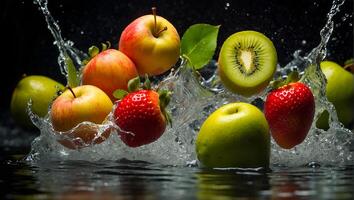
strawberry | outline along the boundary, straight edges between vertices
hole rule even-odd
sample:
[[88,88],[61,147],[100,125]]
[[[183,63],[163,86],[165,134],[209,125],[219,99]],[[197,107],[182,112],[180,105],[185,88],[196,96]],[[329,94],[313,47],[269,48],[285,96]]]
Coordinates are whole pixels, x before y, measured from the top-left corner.
[[[125,94],[121,91],[117,91],[116,94],[121,92],[123,97],[117,104],[114,114],[115,123],[122,129],[119,132],[121,140],[127,145],[131,147],[137,147],[151,143],[157,140],[164,133],[167,123],[170,122],[170,118],[165,109],[169,101],[169,97],[170,93],[166,91],[163,91],[159,93],[150,89],[141,89],[139,90],[133,89],[133,93]],[[138,79],[129,83],[129,85],[135,84],[135,86]],[[119,96],[119,94],[115,96]]]
[[294,83],[288,83],[274,90],[269,93],[265,102],[264,107],[265,116],[269,124],[272,136],[277,144],[282,148],[289,149],[303,142],[307,135],[313,121],[315,110],[314,96],[308,86],[300,82],[296,82]]

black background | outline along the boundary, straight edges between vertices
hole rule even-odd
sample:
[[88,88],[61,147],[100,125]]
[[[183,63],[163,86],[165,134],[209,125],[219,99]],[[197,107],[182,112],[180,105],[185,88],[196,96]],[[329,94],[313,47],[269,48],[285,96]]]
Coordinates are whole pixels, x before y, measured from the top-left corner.
[[[300,49],[306,52],[310,50],[318,44],[320,40],[319,33],[326,21],[326,16],[331,6],[332,0],[319,0],[315,1],[305,0],[287,1],[279,0],[209,1],[194,1],[190,0],[168,1],[145,1],[137,0],[121,1],[107,0],[103,1],[89,0],[49,0],[49,8],[53,16],[58,22],[61,28],[63,37],[74,42],[75,47],[85,51],[89,47],[108,40],[116,47],[121,32],[131,21],[144,14],[150,14],[152,6],[156,6],[158,14],[169,20],[176,28],[181,36],[190,25],[197,23],[207,23],[221,26],[218,39],[218,47],[214,58],[216,58],[223,41],[234,32],[251,29],[262,32],[270,38],[276,46],[280,64],[284,65],[292,59],[292,55],[295,50]],[[1,83],[0,94],[1,114],[7,116],[12,91],[24,73],[29,75],[33,74],[46,75],[65,84],[65,79],[60,73],[57,61],[58,51],[53,44],[53,38],[48,29],[43,16],[31,0],[1,0],[1,42],[2,46],[1,61]],[[335,17],[336,26],[329,45],[328,58],[341,64],[347,59],[353,56],[353,0],[347,0],[341,8],[341,12]]]

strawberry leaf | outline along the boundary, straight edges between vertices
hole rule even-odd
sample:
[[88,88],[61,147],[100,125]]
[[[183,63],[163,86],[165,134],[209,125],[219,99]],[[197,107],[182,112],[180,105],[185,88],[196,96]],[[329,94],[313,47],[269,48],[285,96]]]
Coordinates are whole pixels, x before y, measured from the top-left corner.
[[140,80],[139,76],[136,77],[128,81],[128,92],[133,92],[138,90],[140,86]]
[[219,28],[221,26],[215,26],[207,24],[196,24],[189,27],[184,34],[181,41],[181,54],[188,62],[194,69],[200,69],[206,65],[212,58],[214,54],[217,44],[217,39]]
[[290,83],[292,82],[296,82],[300,80],[299,72],[297,71],[294,71],[290,72],[290,73],[285,81],[285,85]]
[[171,129],[172,127],[172,118],[170,113],[166,111],[163,112],[165,113],[163,113],[165,117],[168,124],[170,124]]
[[149,90],[151,89],[151,83],[149,79],[148,74],[145,74],[145,80],[143,86],[144,89]]
[[122,99],[129,93],[127,91],[120,89],[118,89],[113,92],[113,96],[118,99]]
[[170,113],[165,109],[169,103],[170,101],[172,92],[171,92],[167,90],[160,90],[158,91],[159,95],[159,103],[162,114],[164,115],[167,122],[172,128],[172,119]]
[[157,92],[160,94],[159,95],[160,107],[163,109],[165,109],[169,103],[171,98],[171,94],[172,94],[170,91],[166,90],[161,90]]
[[270,83],[272,88],[274,89],[279,88],[290,83],[299,81],[300,79],[298,71],[294,71],[290,72],[285,80],[281,79],[283,78],[276,79],[278,80],[273,81]]

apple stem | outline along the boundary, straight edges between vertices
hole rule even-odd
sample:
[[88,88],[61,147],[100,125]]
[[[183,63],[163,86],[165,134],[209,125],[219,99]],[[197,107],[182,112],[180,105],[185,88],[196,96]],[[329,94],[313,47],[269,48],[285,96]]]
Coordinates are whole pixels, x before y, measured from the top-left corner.
[[167,29],[166,25],[164,28],[160,30],[156,33],[157,37],[161,34],[159,33],[163,33],[162,32],[167,30]]
[[153,31],[155,37],[156,36],[157,28],[157,24],[156,17],[157,13],[156,15],[157,11],[156,13],[156,7],[152,7],[152,11],[154,18],[154,33]]
[[154,18],[154,28],[153,33],[154,37],[158,38],[159,36],[162,32],[167,30],[167,29],[166,25],[163,29],[160,30],[157,30],[157,13],[156,9],[157,11],[156,7],[152,7],[152,11]]
[[67,87],[73,95],[74,97],[75,99],[76,97],[76,96],[74,92],[70,86],[67,86]]

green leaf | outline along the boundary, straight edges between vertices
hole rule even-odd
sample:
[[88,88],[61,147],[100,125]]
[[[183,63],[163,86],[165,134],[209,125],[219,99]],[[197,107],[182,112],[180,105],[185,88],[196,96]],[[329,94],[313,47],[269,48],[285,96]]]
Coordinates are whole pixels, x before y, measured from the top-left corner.
[[65,63],[67,67],[67,76],[68,86],[72,88],[76,87],[80,84],[79,83],[78,73],[72,60],[69,56],[66,55],[65,58]]
[[127,91],[120,89],[118,89],[113,92],[113,96],[118,99],[122,99],[129,93]]
[[347,60],[346,60],[344,64],[345,65],[353,65],[354,63],[354,58],[352,58]]
[[148,74],[145,74],[145,80],[143,86],[144,89],[149,90],[151,89],[151,83],[149,79]]
[[159,95],[160,106],[162,109],[166,108],[169,103],[171,98],[171,94],[173,94],[169,91],[167,90],[160,90],[158,91]]
[[276,89],[282,87],[282,86],[287,85],[290,83],[296,82],[300,80],[300,76],[298,71],[291,71],[288,75],[286,79],[282,79],[281,77],[276,80],[272,81],[270,84],[273,89]]
[[104,51],[108,48],[107,44],[103,43],[101,43],[102,47],[102,51]]
[[206,65],[212,58],[214,54],[217,44],[217,39],[219,28],[221,26],[215,26],[207,24],[196,24],[189,27],[184,34],[181,41],[181,55],[187,58],[188,62],[192,66],[196,69],[199,69]]
[[128,92],[133,92],[139,89],[140,85],[140,80],[139,76],[136,77],[128,81]]
[[90,47],[88,52],[91,58],[92,58],[98,54],[100,52],[98,47],[94,46],[92,46]]

